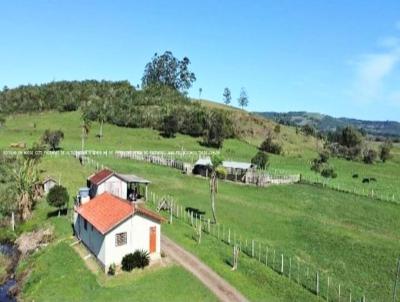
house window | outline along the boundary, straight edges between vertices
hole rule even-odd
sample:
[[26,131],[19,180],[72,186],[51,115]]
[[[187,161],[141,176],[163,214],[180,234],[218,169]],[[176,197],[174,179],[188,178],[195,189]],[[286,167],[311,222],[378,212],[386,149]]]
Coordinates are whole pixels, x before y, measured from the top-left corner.
[[127,233],[125,232],[121,233],[117,233],[116,236],[116,243],[115,241],[116,246],[121,246],[127,244]]
[[87,230],[87,221],[88,220],[84,219],[84,229]]

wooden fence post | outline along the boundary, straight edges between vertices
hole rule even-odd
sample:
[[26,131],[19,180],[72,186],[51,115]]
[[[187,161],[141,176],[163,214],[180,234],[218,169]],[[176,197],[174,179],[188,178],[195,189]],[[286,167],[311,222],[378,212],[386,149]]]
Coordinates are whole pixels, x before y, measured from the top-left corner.
[[317,271],[316,276],[316,295],[319,296],[319,274]]
[[330,278],[328,275],[327,280],[327,288],[326,297],[326,301],[329,301],[329,292],[330,282]]
[[289,281],[291,278],[291,268],[292,264],[291,257],[289,257]]
[[231,241],[230,239],[231,235],[230,229],[229,227],[228,234],[228,245],[230,245]]
[[280,271],[283,276],[284,268],[284,256],[282,252],[281,257],[281,271]]
[[340,302],[341,298],[341,286],[339,283],[338,288],[338,301]]
[[208,218],[208,231],[209,235],[211,231],[210,228],[210,218]]
[[252,258],[254,258],[254,243],[255,243],[253,239],[252,241]]
[[258,256],[259,260],[258,258],[259,262],[261,262],[261,242],[259,242],[259,258]]

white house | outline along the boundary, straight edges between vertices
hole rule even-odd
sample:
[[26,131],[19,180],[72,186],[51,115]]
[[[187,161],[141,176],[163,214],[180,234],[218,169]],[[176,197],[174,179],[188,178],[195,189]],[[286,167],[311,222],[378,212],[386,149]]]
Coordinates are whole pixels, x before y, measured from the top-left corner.
[[[145,197],[143,198],[147,199],[147,187],[150,181],[132,174],[120,174],[108,169],[103,169],[90,176],[87,181],[87,185],[90,189],[89,194],[91,198],[104,192],[108,192],[114,195],[124,199],[130,199],[135,200],[138,198]],[[144,193],[141,189],[144,184]]]
[[149,252],[151,259],[156,259],[160,257],[160,227],[163,217],[135,203],[122,199],[107,192],[103,192],[92,199],[84,203],[75,205],[75,220],[74,224],[75,234],[96,257],[105,270],[112,264],[120,265],[122,258],[127,254],[132,253],[137,250],[145,250]]

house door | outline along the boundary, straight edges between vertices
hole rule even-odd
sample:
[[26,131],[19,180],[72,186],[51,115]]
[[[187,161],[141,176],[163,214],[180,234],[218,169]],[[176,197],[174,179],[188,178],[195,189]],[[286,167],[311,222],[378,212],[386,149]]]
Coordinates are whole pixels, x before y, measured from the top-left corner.
[[149,248],[149,252],[152,253],[156,252],[156,226],[152,226],[154,227],[150,227],[150,231]]

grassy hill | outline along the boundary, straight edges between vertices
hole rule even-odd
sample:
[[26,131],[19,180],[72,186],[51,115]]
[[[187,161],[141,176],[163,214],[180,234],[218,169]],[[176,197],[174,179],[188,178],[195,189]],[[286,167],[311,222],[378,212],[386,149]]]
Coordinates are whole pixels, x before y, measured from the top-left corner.
[[394,121],[372,121],[347,118],[342,117],[338,118],[323,114],[301,111],[299,112],[289,112],[285,113],[271,112],[258,112],[257,114],[278,122],[299,126],[302,126],[308,124],[312,125],[318,130],[322,132],[333,131],[338,128],[342,128],[349,125],[359,128],[364,129],[368,134],[372,136],[393,138],[394,139],[400,139],[400,122]]

